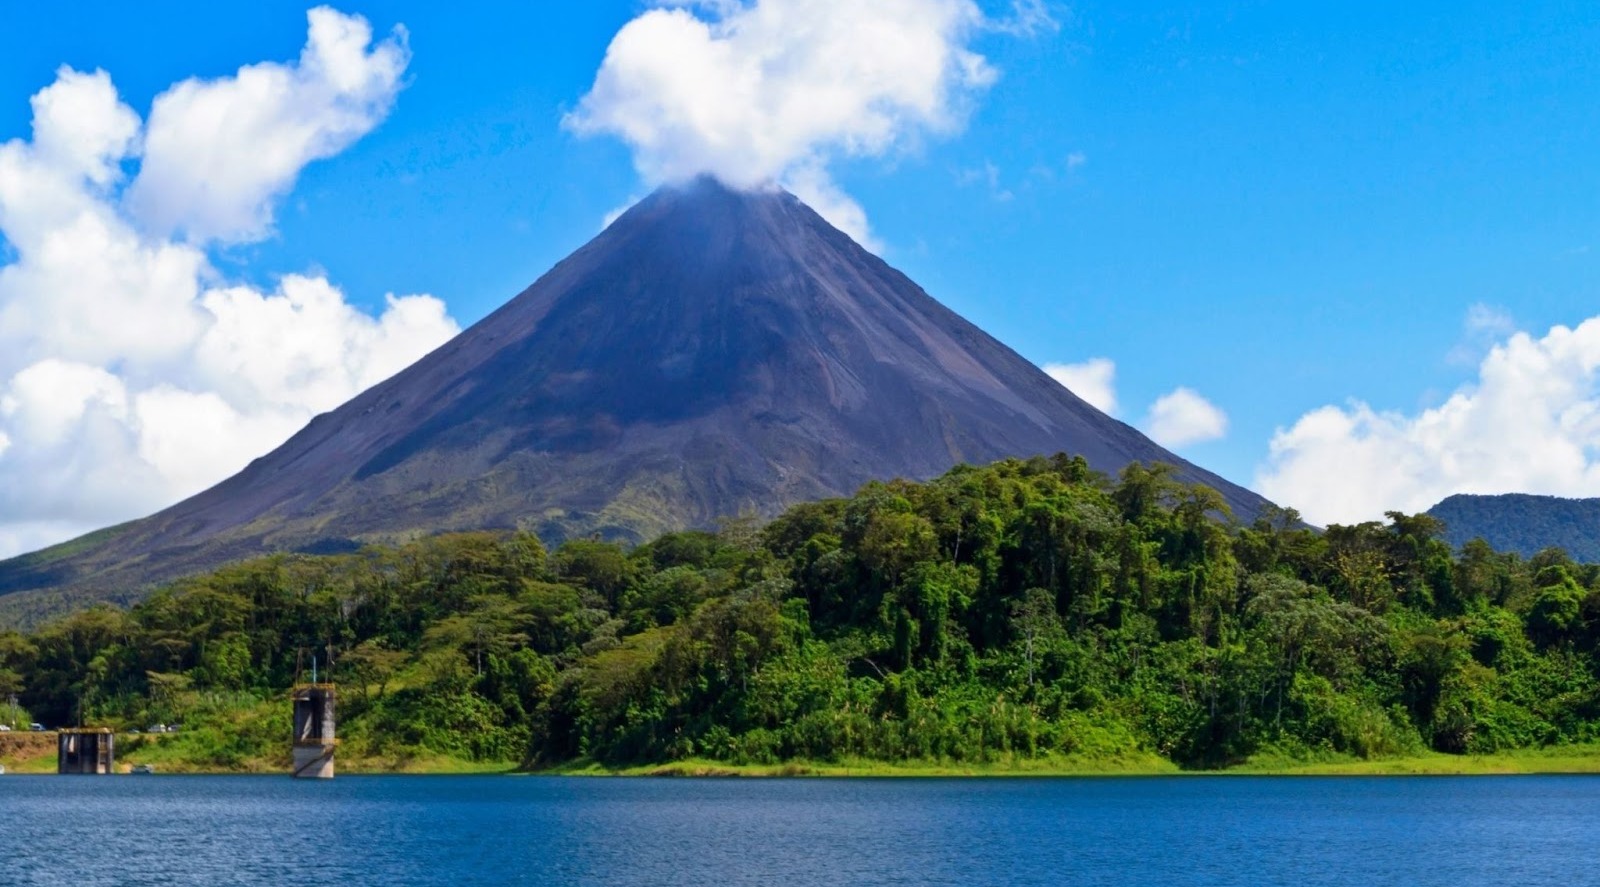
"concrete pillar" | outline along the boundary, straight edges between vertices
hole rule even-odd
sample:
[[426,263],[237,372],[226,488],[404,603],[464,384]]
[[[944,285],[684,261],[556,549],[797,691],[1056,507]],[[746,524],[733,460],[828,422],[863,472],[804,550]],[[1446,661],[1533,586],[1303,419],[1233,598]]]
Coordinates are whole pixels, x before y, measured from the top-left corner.
[[114,773],[114,734],[109,728],[77,728],[58,731],[58,774],[109,775]]
[[335,690],[333,684],[308,684],[297,686],[292,692],[293,715],[292,758],[293,764],[292,775],[297,778],[332,778],[334,774],[333,758],[338,741],[336,737]]

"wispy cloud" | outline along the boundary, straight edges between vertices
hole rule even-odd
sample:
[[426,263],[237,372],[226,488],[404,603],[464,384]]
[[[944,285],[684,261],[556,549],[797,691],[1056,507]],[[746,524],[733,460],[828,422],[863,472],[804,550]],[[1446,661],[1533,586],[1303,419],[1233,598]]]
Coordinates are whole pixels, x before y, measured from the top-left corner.
[[1013,191],[1001,185],[1001,172],[998,166],[986,159],[982,166],[959,170],[956,174],[956,183],[962,187],[970,187],[976,185],[983,185],[997,202],[1007,202],[1015,198]]
[[988,25],[989,29],[1019,37],[1033,37],[1041,34],[1058,32],[1062,25],[1058,16],[1068,15],[1069,11],[1066,7],[1041,0],[1013,0],[1011,15],[991,20]]
[[1508,311],[1500,307],[1479,302],[1469,307],[1462,321],[1462,332],[1460,340],[1445,357],[1449,363],[1461,366],[1475,366],[1488,352],[1492,346],[1516,330],[1515,320]]

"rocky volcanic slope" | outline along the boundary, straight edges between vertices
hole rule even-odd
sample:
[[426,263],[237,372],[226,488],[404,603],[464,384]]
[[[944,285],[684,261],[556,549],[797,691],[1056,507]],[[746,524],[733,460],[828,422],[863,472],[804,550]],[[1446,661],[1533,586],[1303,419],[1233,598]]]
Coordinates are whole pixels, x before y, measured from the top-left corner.
[[1173,462],[1183,479],[1215,486],[1245,520],[1265,503],[1259,496],[1186,462],[1085,403],[1014,352],[943,306],[786,192],[736,193],[703,179],[685,188],[659,190],[492,315],[404,371],[315,420],[286,443],[219,485],[150,517],[0,564],[0,591],[64,589],[74,598],[127,598],[149,584],[270,551],[333,551],[435,531],[521,526],[552,540],[587,533],[639,539],[741,513],[774,514],[791,503],[852,492],[869,479],[930,478],[955,465],[1062,451],[1084,455],[1096,469],[1114,473],[1132,460]]

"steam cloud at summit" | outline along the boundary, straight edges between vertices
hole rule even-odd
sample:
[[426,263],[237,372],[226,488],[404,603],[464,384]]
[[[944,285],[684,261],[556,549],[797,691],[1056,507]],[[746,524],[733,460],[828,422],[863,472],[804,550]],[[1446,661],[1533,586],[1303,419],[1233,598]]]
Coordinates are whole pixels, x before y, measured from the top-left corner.
[[990,18],[971,0],[755,0],[704,0],[663,3],[625,24],[610,44],[593,86],[564,124],[579,135],[610,134],[630,145],[639,174],[651,185],[684,181],[708,173],[733,187],[748,189],[774,184],[785,186],[863,244],[872,243],[863,210],[831,179],[829,163],[839,157],[880,157],[910,148],[927,135],[948,135],[961,129],[976,97],[996,81],[998,73],[970,44],[985,32],[1023,33],[1056,27],[1041,2],[1021,2],[1005,21]]

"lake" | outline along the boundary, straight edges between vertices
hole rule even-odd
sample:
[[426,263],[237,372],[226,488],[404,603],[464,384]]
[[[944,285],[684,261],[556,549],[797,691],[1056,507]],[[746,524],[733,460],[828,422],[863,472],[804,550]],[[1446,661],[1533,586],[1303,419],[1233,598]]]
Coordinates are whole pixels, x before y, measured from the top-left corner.
[[1057,885],[1191,884],[1204,885],[1437,885],[1572,884],[1593,876],[1592,850],[1600,844],[1600,777],[1365,778],[825,779],[755,780],[496,777],[341,777],[330,782],[293,781],[284,777],[33,777],[0,775],[0,883],[37,885],[225,884],[678,885]]

